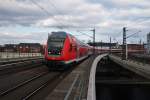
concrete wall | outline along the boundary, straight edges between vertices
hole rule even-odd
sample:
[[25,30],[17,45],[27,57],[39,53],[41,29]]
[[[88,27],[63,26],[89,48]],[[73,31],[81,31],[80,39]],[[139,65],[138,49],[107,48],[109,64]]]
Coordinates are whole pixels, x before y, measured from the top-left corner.
[[13,58],[26,57],[31,57],[42,56],[42,54],[40,53],[18,53],[4,52],[0,52],[0,59],[7,58]]

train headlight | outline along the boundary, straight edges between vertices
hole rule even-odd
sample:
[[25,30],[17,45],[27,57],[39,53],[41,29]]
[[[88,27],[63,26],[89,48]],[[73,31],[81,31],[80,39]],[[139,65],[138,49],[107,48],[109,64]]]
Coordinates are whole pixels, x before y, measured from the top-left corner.
[[51,52],[48,52],[48,54],[51,54]]

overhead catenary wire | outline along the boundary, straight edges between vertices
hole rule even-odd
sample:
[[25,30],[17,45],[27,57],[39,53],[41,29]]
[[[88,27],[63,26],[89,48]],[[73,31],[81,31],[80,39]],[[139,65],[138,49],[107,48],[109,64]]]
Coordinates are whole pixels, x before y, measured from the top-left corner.
[[94,37],[87,34],[80,31],[76,31],[82,34],[80,35],[76,35],[79,36],[84,35],[90,37],[88,38],[92,38]]
[[[31,0],[32,2],[33,3],[42,10],[48,15],[52,15],[51,16],[53,15],[50,13],[43,7],[33,0]],[[57,10],[56,6],[51,2],[49,0],[49,4],[54,8],[55,8],[55,10],[59,15],[63,15],[64,16],[59,10]],[[68,26],[77,28],[77,26],[71,25]],[[63,23],[61,23],[61,26],[65,26],[65,24]],[[68,29],[70,27],[67,27],[67,24],[65,29]],[[92,37],[86,34],[88,37],[92,38]],[[60,23],[60,22],[59,21],[59,23]],[[81,27],[80,26],[80,28],[81,28]],[[83,33],[82,32],[82,34],[83,34]],[[85,34],[84,33],[84,35],[85,35]]]
[[[58,9],[54,3],[49,0],[48,0],[49,4],[54,8],[57,13],[58,14],[63,16],[64,18],[65,16],[66,15],[62,15],[64,14],[59,10]],[[85,27],[78,27],[72,24],[71,26],[71,24],[67,27],[70,28],[87,28]],[[66,26],[67,26],[67,25],[66,24]]]
[[[52,14],[47,10],[36,2],[37,1],[31,0],[31,2],[43,11],[46,15],[51,16],[55,16]],[[57,26],[55,27],[64,28],[63,26],[65,25],[61,22],[60,21],[58,22],[58,19],[57,21],[61,26]]]
[[[80,26],[70,25],[72,24],[68,25],[65,23],[61,21],[63,20],[59,19],[58,20],[54,20],[60,24],[61,25],[51,26],[52,27],[56,27],[60,29],[68,29],[66,30],[70,29],[68,30],[75,28],[75,29],[79,28],[82,29],[80,28],[84,29],[91,28],[91,26]],[[32,3],[42,10],[45,14],[49,16],[50,15],[51,16],[55,16],[46,9],[34,0],[31,0]],[[54,3],[53,3],[49,0],[48,0],[50,5],[53,7],[58,14],[64,16],[62,12],[59,10],[57,8]]]
[[[57,9],[56,5],[52,2],[49,0],[48,0],[49,4],[53,7],[58,14],[61,15],[65,17],[61,11]],[[69,25],[68,29],[69,27],[72,28],[89,28],[91,26],[85,27],[80,27],[82,26],[79,27],[72,24],[73,25]]]
[[44,11],[45,14],[49,16],[49,15],[53,15],[51,14],[43,7],[33,0],[31,0],[32,3],[38,7],[43,11]]
[[58,14],[62,15],[63,13],[58,10],[54,3],[53,3],[49,0],[48,0],[49,4],[53,7]]
[[[50,15],[51,16],[55,16],[52,14],[38,3],[36,1],[32,0],[31,1],[32,3],[42,10],[45,14],[49,16]],[[61,25],[60,26],[58,25],[53,27],[57,27],[63,29],[69,29],[67,28],[71,27],[74,28],[72,27],[76,28],[78,28],[72,25],[66,25],[66,24],[62,22],[63,21],[59,19],[55,22],[57,22]],[[49,1],[49,3],[54,9],[55,7],[55,11],[60,15],[63,15],[64,16],[56,7],[53,3]],[[81,28],[81,27],[80,26],[80,28]]]
[[150,17],[149,16],[147,17],[141,17],[137,20],[135,21],[137,24],[141,24],[146,22],[150,22]]

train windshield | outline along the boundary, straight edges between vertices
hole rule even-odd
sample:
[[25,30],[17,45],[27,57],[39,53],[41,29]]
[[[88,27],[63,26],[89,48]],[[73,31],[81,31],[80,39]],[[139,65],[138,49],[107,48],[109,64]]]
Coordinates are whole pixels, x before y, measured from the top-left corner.
[[51,48],[62,48],[63,47],[66,36],[66,33],[62,32],[51,32],[53,33],[49,36],[48,41],[48,47]]
[[62,48],[63,47],[64,41],[66,39],[62,38],[51,38],[48,40],[48,44],[49,48],[53,47],[54,48]]

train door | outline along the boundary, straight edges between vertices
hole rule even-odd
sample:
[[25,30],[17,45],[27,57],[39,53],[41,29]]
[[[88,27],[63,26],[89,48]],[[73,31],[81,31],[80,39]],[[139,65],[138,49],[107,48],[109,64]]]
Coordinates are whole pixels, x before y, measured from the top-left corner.
[[75,60],[77,57],[77,45],[76,40],[73,36],[71,39],[72,39],[72,42],[70,46],[72,50],[71,51],[71,58]]
[[69,49],[68,47],[69,53],[68,51],[69,56],[69,60],[75,60],[74,53],[74,43],[72,35],[69,34],[69,41],[70,39],[69,45]]
[[80,55],[79,54],[79,49],[80,47],[79,46],[81,45],[77,44],[76,52],[77,52],[76,58],[79,59]]
[[78,39],[77,42],[78,45],[77,50],[77,59],[81,58],[82,54],[82,45],[80,41]]

